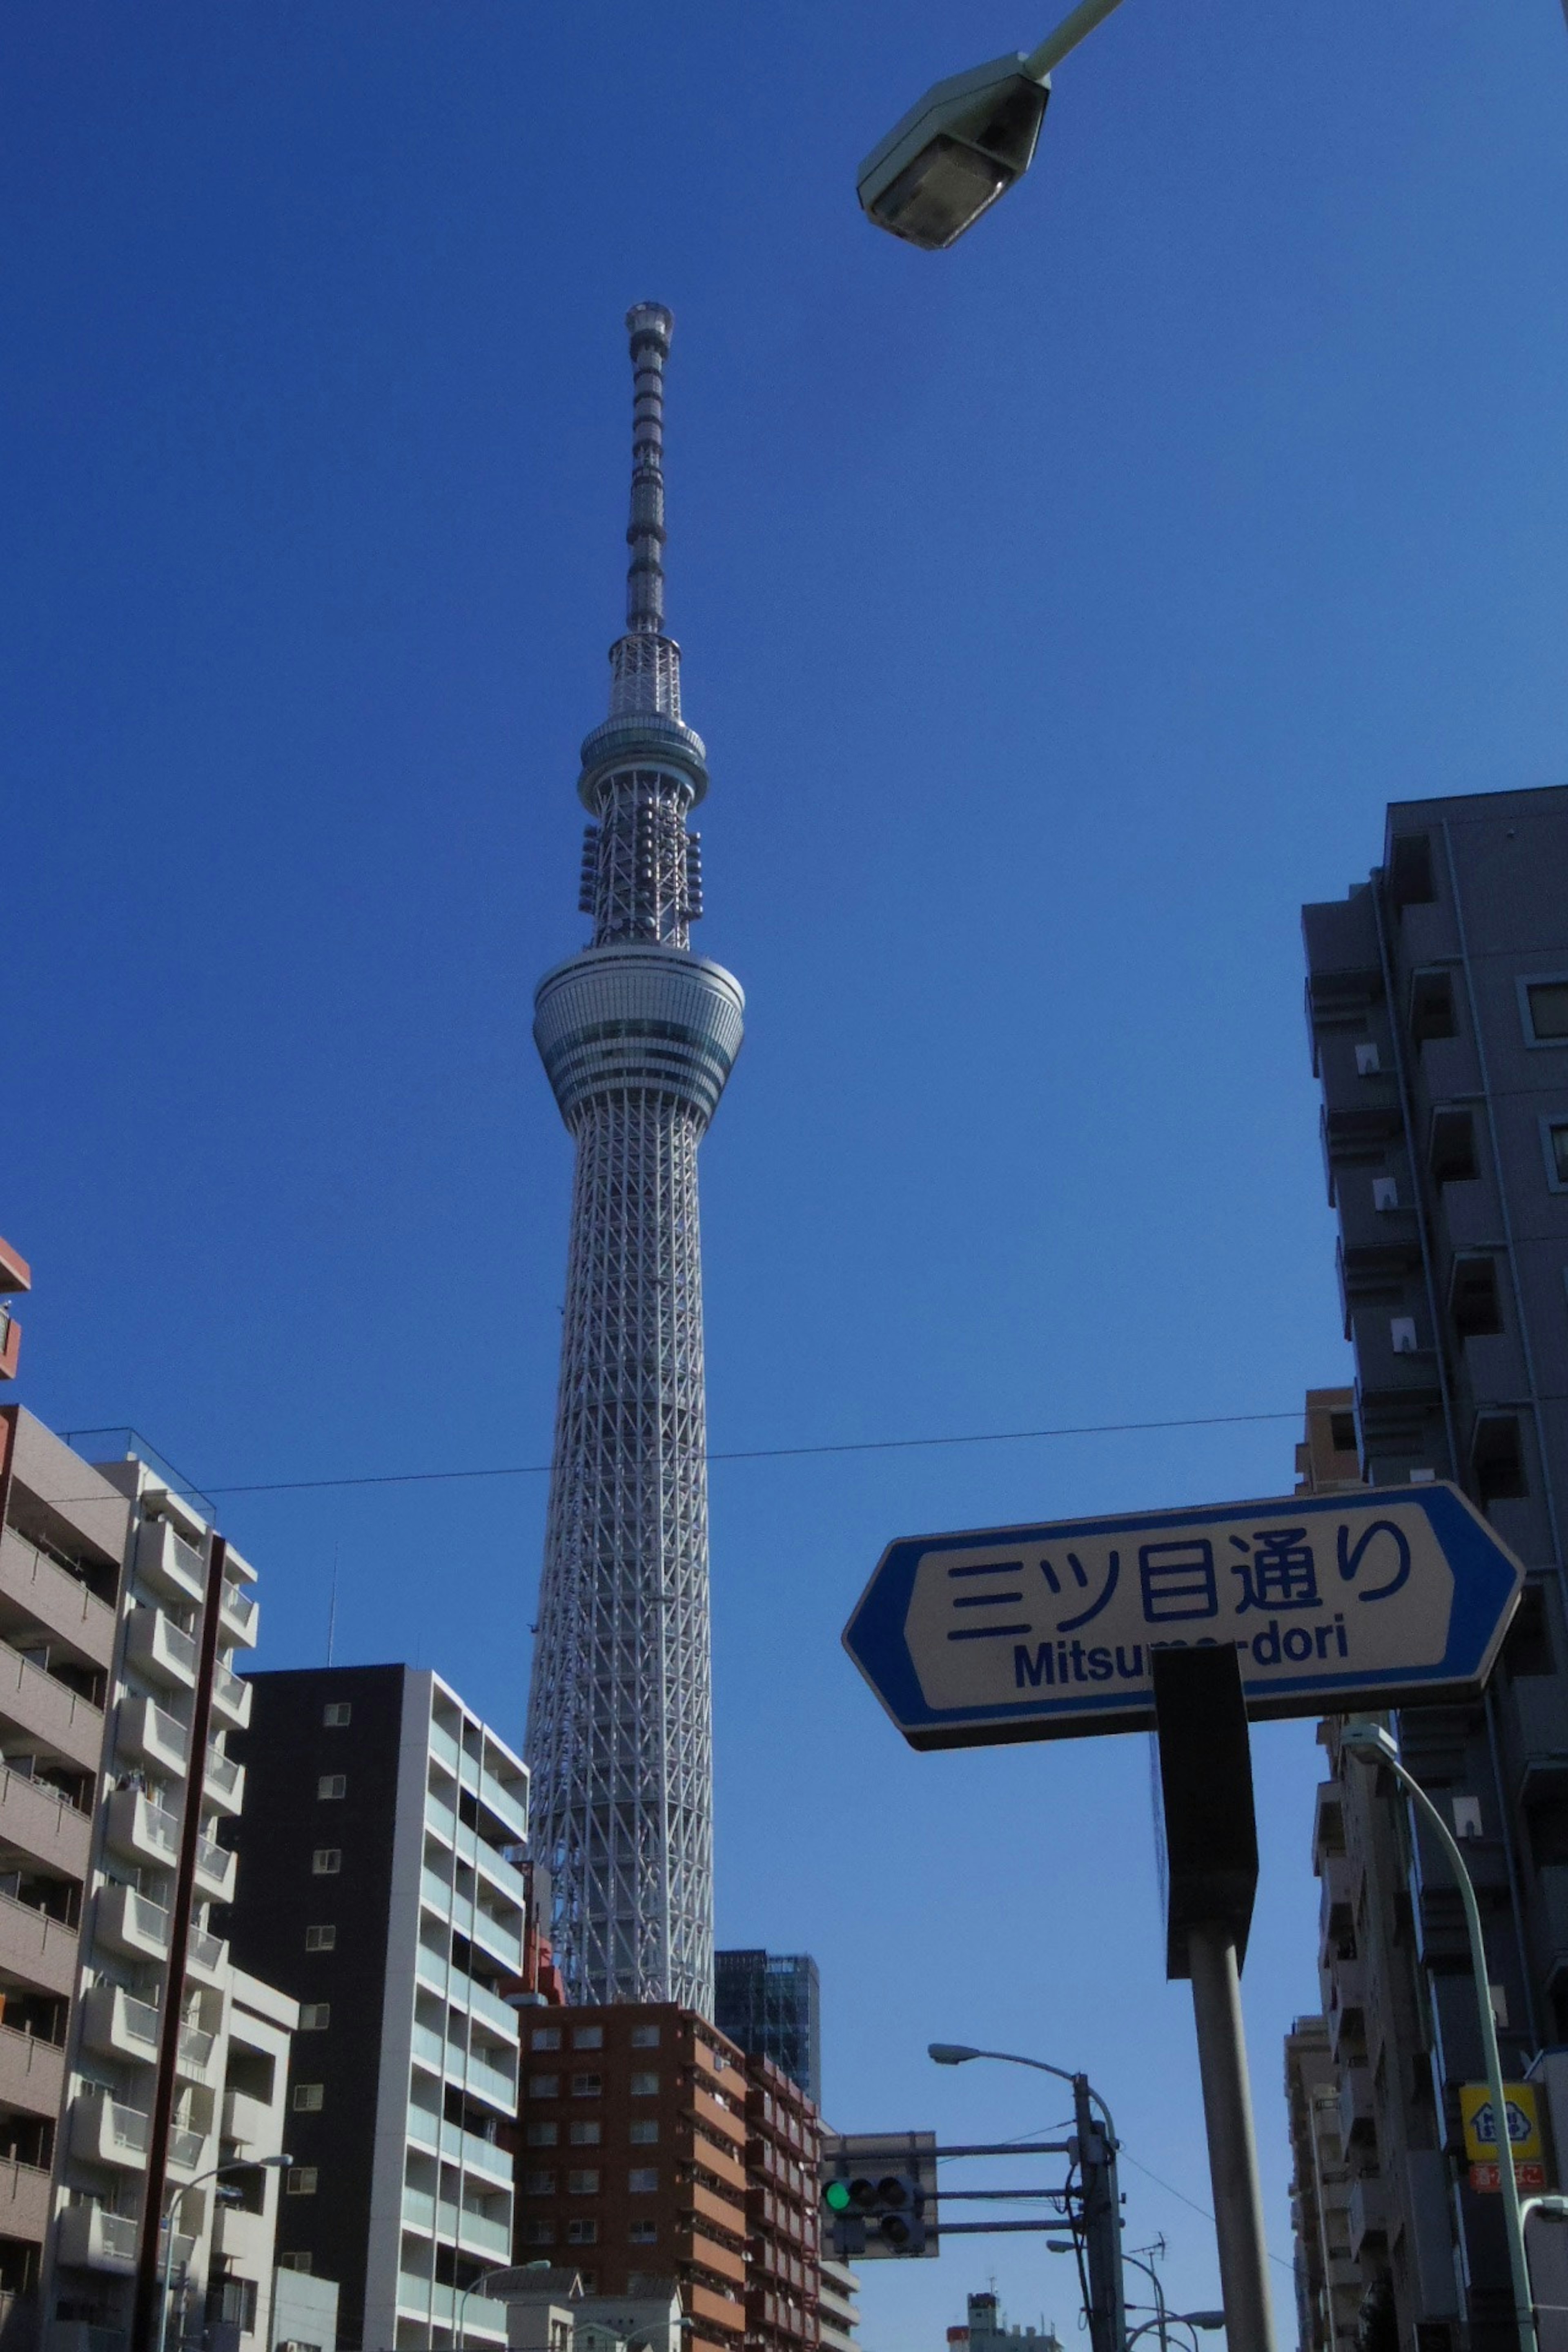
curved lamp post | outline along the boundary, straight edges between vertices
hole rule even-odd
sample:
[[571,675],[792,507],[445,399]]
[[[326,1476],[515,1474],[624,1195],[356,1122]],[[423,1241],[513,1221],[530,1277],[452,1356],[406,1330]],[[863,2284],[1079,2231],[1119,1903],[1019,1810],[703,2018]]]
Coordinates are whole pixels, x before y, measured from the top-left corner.
[[[1075,2125],[1080,2147],[1079,2165],[1087,2185],[1090,2171],[1081,2149],[1091,2135],[1104,2142],[1105,2160],[1094,2168],[1098,2187],[1095,2212],[1089,2212],[1085,2200],[1084,2230],[1091,2255],[1096,2245],[1101,2249],[1110,2306],[1108,2311],[1085,2310],[1099,2352],[1106,2332],[1115,2352],[1125,2352],[1126,2321],[1122,2280],[1120,2213],[1115,2173],[1116,2131],[1109,2105],[1085,2076],[1023,2054],[984,2050],[967,2045],[931,2043],[927,2053],[935,2063],[954,2066],[980,2059],[1013,2063],[1052,2075],[1072,2085],[1075,2101]],[[1094,2133],[1091,2100],[1103,2117],[1103,2132]],[[1095,2281],[1095,2265],[1091,2263],[1089,2280]]]
[[503,2280],[512,2283],[521,2283],[531,2273],[549,2270],[554,2266],[547,2260],[538,2260],[524,2265],[496,2265],[481,2271],[459,2294],[457,2320],[454,2331],[455,2352],[459,2352],[464,2340],[468,2304],[470,2296]]
[[1359,1718],[1342,1727],[1341,1746],[1364,1762],[1384,1768],[1393,1773],[1419,1811],[1449,1862],[1464,1907],[1478,2003],[1480,2034],[1499,2148],[1499,2187],[1510,2262],[1520,2352],[1537,2352],[1531,2289],[1523,2236],[1523,2217],[1508,2135],[1506,2098],[1481,1921],[1474,1889],[1460,1849],[1436,1805],[1403,1762],[1392,1736],[1381,1724]]
[[174,2191],[166,2221],[167,2238],[164,2255],[163,2290],[156,2339],[156,2352],[165,2352],[168,2315],[171,2300],[177,2217],[183,2200],[195,2189],[209,2182],[240,2172],[288,2167],[292,2158],[285,2152],[260,2158],[230,2160],[195,2177]]

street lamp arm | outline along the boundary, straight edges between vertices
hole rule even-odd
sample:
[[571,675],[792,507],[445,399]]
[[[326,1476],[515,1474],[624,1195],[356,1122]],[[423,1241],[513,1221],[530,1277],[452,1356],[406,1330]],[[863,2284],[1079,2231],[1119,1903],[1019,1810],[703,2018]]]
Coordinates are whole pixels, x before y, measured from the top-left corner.
[[1343,1727],[1341,1744],[1367,1762],[1381,1765],[1394,1775],[1429,1828],[1447,1858],[1459,1891],[1465,1914],[1478,2002],[1479,2028],[1499,2151],[1499,2190],[1504,2219],[1521,2352],[1537,2352],[1532,2295],[1524,2242],[1520,2194],[1508,2133],[1506,2095],[1479,1908],[1465,1858],[1441,1813],[1415,1776],[1405,1765],[1390,1735],[1381,1725],[1358,1720]]
[[[1079,2077],[1069,2071],[1023,2054],[955,2045],[931,2044],[928,2053],[939,2063],[955,2063],[976,2058],[1017,2064],[1046,2073],[1074,2085]],[[1103,2097],[1091,2084],[1087,2084],[1089,2095],[1098,2106],[1104,2119],[1107,2134],[1113,2144],[1119,2144],[1111,2114]],[[1085,0],[1085,5],[1098,7],[1103,16],[1120,0]]]
[[1120,0],[1083,0],[1025,60],[1023,70],[1027,78],[1040,81],[1120,5]]

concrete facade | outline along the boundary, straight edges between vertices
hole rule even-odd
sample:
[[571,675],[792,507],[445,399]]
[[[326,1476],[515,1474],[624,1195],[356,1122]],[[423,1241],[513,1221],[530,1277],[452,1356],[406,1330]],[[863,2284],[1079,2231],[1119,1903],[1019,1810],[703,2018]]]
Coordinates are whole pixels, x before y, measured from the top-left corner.
[[[1356,1472],[1372,1486],[1450,1476],[1470,1496],[1529,1570],[1528,1588],[1483,1703],[1402,1709],[1396,1726],[1405,1760],[1452,1817],[1484,1910],[1493,2002],[1507,2070],[1517,2077],[1568,2036],[1568,1678],[1561,1514],[1568,1486],[1568,788],[1397,803],[1389,809],[1382,864],[1342,901],[1304,909],[1309,1011],[1328,1181],[1340,1227],[1339,1267],[1346,1331],[1355,1349]],[[1333,1724],[1323,1728],[1331,1779],[1321,1796],[1314,1860],[1323,1885],[1325,2013],[1341,2092],[1352,2252],[1363,2285],[1363,2326],[1412,2352],[1488,2352],[1511,2343],[1511,2302],[1497,2200],[1470,2190],[1458,2127],[1458,2090],[1482,2071],[1463,1913],[1443,1861],[1404,1803],[1341,1757]]]

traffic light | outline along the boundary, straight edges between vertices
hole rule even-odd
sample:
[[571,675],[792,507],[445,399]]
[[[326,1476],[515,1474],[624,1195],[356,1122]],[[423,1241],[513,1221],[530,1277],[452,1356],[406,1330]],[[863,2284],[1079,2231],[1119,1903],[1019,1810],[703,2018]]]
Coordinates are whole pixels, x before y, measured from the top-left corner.
[[875,2257],[919,2256],[936,2252],[934,2226],[928,2231],[926,2189],[918,2173],[846,2169],[826,2180],[823,2190],[826,2235],[831,2239],[834,2258],[843,2263]]

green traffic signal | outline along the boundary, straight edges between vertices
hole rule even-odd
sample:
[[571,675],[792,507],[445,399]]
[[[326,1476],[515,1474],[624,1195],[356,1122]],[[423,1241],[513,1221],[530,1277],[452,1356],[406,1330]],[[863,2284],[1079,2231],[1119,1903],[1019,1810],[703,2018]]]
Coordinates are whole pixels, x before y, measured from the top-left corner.
[[833,2212],[841,2213],[848,2210],[851,2202],[851,2189],[849,2184],[843,2180],[835,2180],[828,2185],[825,2192],[825,2201]]

